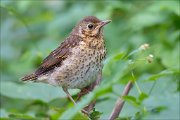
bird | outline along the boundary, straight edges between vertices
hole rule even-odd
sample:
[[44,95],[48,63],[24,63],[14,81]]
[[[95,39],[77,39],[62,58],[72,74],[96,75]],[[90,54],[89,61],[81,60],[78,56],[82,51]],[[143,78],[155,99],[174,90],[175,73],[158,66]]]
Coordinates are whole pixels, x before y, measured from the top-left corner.
[[75,104],[77,104],[76,103],[68,91],[68,89],[81,89],[86,87],[94,82],[97,78],[98,74],[102,72],[103,64],[104,63],[102,63],[105,58],[106,54],[106,50],[105,43],[103,36],[103,27],[112,21],[110,20],[101,20],[94,16],[89,16],[85,17],[79,22],[77,24],[72,30],[67,38],[54,50],[45,58],[36,70],[32,73],[28,75],[26,75],[22,78],[22,81],[28,81],[41,82],[53,85],[62,87],[64,92],[66,93],[68,98]]

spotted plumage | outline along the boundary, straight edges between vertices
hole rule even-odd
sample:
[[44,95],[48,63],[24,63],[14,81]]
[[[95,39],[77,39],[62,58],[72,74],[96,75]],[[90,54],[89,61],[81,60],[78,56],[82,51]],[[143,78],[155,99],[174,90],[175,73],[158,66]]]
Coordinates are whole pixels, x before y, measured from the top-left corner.
[[89,85],[95,81],[97,76],[102,70],[102,60],[104,59],[106,52],[103,36],[103,26],[110,22],[111,21],[102,21],[97,18],[92,16],[88,16],[78,23],[67,38],[62,42],[60,46],[53,51],[44,59],[42,63],[37,70],[33,73],[22,78],[23,81],[33,80],[37,82],[43,82],[63,87],[63,88],[67,94],[68,94],[66,90],[69,88],[78,88],[80,89],[85,87]]

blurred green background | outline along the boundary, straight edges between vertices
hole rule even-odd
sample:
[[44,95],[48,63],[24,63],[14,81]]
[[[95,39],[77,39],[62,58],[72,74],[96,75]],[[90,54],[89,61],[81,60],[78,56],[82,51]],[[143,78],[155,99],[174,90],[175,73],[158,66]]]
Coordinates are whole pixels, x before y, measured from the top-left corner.
[[[156,120],[180,120],[179,98],[180,92],[180,31],[180,4],[178,0],[163,0],[135,1],[131,0],[115,1],[70,1],[72,2],[51,0],[41,1],[19,0],[20,1],[1,0],[0,7],[0,34],[1,62],[0,67],[1,71],[0,92],[0,115],[1,119],[14,119],[12,120],[31,119],[54,120],[62,118],[71,119],[89,119],[78,111],[90,100],[97,98],[97,102],[95,109],[90,119],[107,119],[111,112],[117,98],[120,96],[127,81],[132,79],[136,81],[134,86],[129,95],[124,98],[126,102],[119,119]],[[28,73],[31,73],[51,51],[57,47],[70,32],[77,22],[84,17],[91,15],[95,16],[102,20],[111,19],[111,23],[104,28],[104,35],[108,52],[104,62],[103,79],[101,86],[91,95],[84,97],[82,102],[75,107],[66,97],[64,93],[60,88],[41,83],[22,83],[19,78]],[[146,43],[150,45],[149,49],[140,51],[139,47]],[[71,90],[71,94],[76,98],[76,94],[79,90]],[[149,53],[153,55],[153,58],[148,57]],[[146,59],[153,59],[150,63]]]

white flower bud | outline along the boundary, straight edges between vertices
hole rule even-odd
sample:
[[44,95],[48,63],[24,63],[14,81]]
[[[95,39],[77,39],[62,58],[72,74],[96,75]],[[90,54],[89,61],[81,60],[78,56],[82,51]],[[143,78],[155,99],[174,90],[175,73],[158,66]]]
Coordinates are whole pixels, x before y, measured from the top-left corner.
[[148,62],[148,63],[152,63],[153,61],[153,57],[155,57],[151,54],[150,53],[148,57],[146,57],[146,58]]
[[145,43],[146,44],[142,44],[139,48],[139,50],[145,50],[149,48],[149,44]]

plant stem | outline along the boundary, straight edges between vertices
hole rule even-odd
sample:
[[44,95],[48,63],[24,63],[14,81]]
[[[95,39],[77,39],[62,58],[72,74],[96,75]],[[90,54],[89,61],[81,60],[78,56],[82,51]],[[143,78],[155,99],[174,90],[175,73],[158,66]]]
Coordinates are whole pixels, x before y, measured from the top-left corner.
[[[116,120],[114,119],[118,118],[119,115],[121,111],[125,101],[121,98],[118,98],[115,105],[109,118],[109,120]],[[130,80],[126,86],[125,86],[122,96],[127,96],[129,92],[133,85],[132,81]]]

